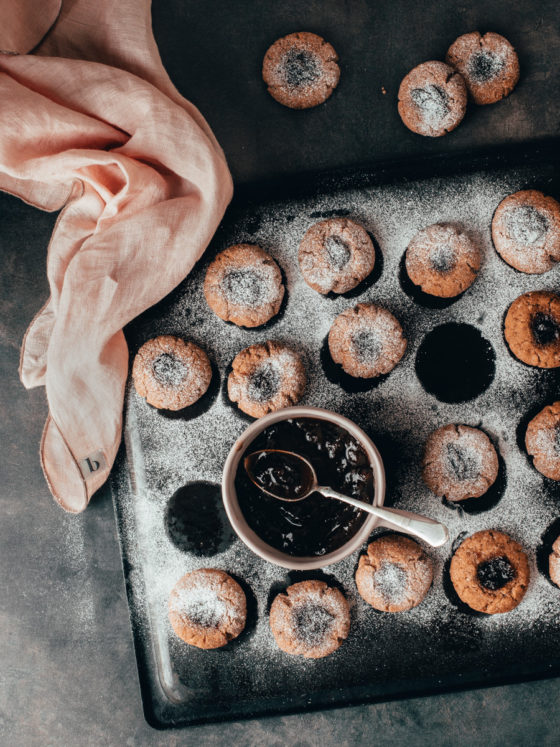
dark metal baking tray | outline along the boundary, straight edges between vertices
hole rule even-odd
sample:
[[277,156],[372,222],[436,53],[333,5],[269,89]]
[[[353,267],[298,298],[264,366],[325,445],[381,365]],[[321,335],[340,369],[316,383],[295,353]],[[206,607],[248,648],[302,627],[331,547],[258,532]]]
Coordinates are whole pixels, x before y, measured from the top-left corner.
[[[492,248],[488,229],[493,211],[504,195],[529,186],[560,197],[560,143],[554,140],[510,148],[438,158],[398,161],[247,186],[239,190],[206,254],[186,280],[172,294],[133,322],[126,331],[132,356],[145,339],[161,333],[179,334],[205,346],[214,365],[214,380],[206,398],[185,417],[167,417],[151,408],[128,386],[124,445],[113,474],[112,486],[144,708],[148,722],[158,728],[339,705],[550,676],[560,674],[560,592],[546,577],[546,558],[552,535],[558,532],[560,486],[536,473],[522,449],[522,430],[531,412],[558,397],[558,372],[531,369],[511,358],[502,340],[501,325],[509,301],[527,290],[558,287],[558,268],[542,276],[523,275],[504,265]],[[500,528],[518,538],[529,552],[533,580],[525,600],[511,614],[491,616],[470,615],[455,598],[446,572],[452,546],[431,552],[436,566],[434,585],[426,600],[417,609],[393,615],[375,612],[359,599],[352,581],[358,555],[315,574],[288,573],[257,558],[237,540],[227,539],[224,551],[204,557],[182,552],[170,544],[165,528],[165,503],[185,483],[201,480],[219,483],[219,471],[227,452],[248,419],[229,405],[223,389],[229,361],[243,346],[270,338],[296,342],[303,352],[311,379],[303,402],[342,411],[371,434],[381,451],[389,478],[386,504],[424,512],[449,524],[453,542],[481,528]],[[277,319],[257,330],[241,330],[218,320],[205,306],[200,287],[207,264],[217,251],[238,240],[259,243],[278,259],[287,279],[287,303]],[[329,369],[324,343],[327,327],[339,311],[361,300],[375,300],[390,308],[402,322],[410,344],[403,362],[379,386],[355,392],[343,388]],[[343,588],[353,606],[351,636],[335,654],[323,660],[307,661],[278,652],[268,630],[267,609],[273,594],[295,580],[324,576]],[[204,652],[179,643],[169,629],[164,601],[170,584],[193,567],[222,567],[242,581],[250,598],[247,631],[222,650]],[[457,509],[438,501],[422,486],[418,465],[426,434],[447,421],[483,426],[497,445],[503,462],[499,488],[491,500]],[[456,302],[437,308],[411,293],[402,272],[402,257],[409,239],[419,229],[439,219],[461,223],[484,247],[485,263],[477,283]],[[297,266],[297,240],[312,222],[331,215],[348,215],[365,225],[375,240],[379,262],[371,280],[344,298],[321,298],[302,283]],[[497,370],[490,388],[468,403],[445,404],[425,392],[416,381],[415,360],[419,345],[429,330],[450,320],[474,325],[493,343]]]

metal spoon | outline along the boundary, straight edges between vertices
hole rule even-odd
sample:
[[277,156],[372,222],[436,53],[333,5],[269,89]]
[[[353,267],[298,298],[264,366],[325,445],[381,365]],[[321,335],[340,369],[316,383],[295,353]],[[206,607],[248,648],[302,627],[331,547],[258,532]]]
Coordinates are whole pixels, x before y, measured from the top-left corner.
[[[396,509],[380,508],[337,492],[328,486],[320,486],[313,466],[306,458],[294,452],[271,449],[255,451],[244,458],[244,466],[251,481],[264,493],[277,499],[288,502],[295,502],[303,500],[315,491],[326,497],[338,500],[374,515],[404,532],[421,539],[434,547],[438,547],[448,542],[449,536],[447,528],[433,519],[400,511]],[[263,468],[261,480],[257,479],[254,470],[259,460]],[[263,484],[262,477],[266,477],[266,484]]]

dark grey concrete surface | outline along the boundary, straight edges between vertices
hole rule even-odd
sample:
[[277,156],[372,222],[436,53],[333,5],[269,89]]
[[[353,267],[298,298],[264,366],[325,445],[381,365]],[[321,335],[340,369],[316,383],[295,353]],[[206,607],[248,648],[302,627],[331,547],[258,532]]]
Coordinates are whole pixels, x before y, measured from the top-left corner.
[[[346,0],[263,2],[154,0],[154,26],[164,61],[179,89],[202,109],[221,140],[237,180],[351,164],[395,154],[454,152],[485,144],[513,142],[560,134],[560,39],[557,2],[525,0],[462,3]],[[154,732],[143,719],[112,505],[108,489],[101,490],[83,516],[66,516],[51,499],[39,467],[38,444],[47,410],[43,390],[24,391],[17,378],[19,347],[25,328],[47,295],[44,256],[55,216],[43,214],[11,197],[0,194],[0,365],[2,377],[0,400],[0,745],[174,745],[178,744],[317,745],[405,744],[420,745],[560,745],[560,679],[549,680],[287,717],[199,727],[177,732]],[[442,55],[456,35],[474,29],[502,31],[519,48],[523,78],[513,96],[496,106],[472,109],[458,130],[442,140],[422,139],[406,131],[397,118],[395,100],[398,83],[412,65]],[[309,112],[288,112],[267,97],[259,77],[260,62],[267,45],[284,33],[303,29],[317,31],[332,41],[341,56],[342,84],[325,107]]]

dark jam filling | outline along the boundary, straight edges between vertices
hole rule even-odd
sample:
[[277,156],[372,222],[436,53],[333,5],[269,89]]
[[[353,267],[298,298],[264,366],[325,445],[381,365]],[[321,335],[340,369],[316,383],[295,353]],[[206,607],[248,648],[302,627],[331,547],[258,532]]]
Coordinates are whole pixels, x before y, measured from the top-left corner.
[[294,611],[292,616],[295,636],[301,641],[311,646],[321,644],[332,626],[335,617],[321,605],[312,603],[307,603],[298,606]]
[[289,87],[296,88],[310,85],[316,81],[320,75],[320,68],[314,55],[308,51],[302,50],[291,49],[286,54],[283,61],[283,73],[284,79]]
[[257,273],[249,269],[230,270],[223,278],[222,284],[226,297],[230,302],[241,306],[253,307],[261,305],[264,293],[263,278]]
[[261,403],[269,401],[277,394],[280,384],[280,375],[276,366],[268,362],[258,368],[250,378],[248,386],[248,395],[251,400]]
[[279,451],[259,451],[253,453],[245,461],[245,468],[259,486],[282,499],[294,500],[306,494],[313,485],[313,477],[307,464],[302,460],[290,454]]
[[490,559],[479,564],[477,570],[478,580],[483,587],[492,591],[498,590],[503,587],[515,577],[515,570],[507,557],[503,556],[499,556]]
[[154,376],[158,382],[164,386],[171,387],[177,386],[187,377],[187,367],[184,362],[172,355],[167,353],[163,353],[156,358],[152,364],[152,368]]
[[447,458],[450,471],[454,478],[460,482],[474,480],[479,476],[479,464],[474,454],[463,448],[454,444],[448,444],[447,449]]
[[468,76],[475,82],[481,83],[491,80],[501,71],[504,66],[504,60],[490,52],[479,52],[471,56],[468,66]]
[[432,266],[437,272],[446,273],[454,269],[456,262],[456,254],[452,248],[444,245],[445,246],[438,246],[430,255],[430,261]]
[[339,271],[343,269],[349,261],[351,257],[351,252],[347,243],[337,236],[329,236],[324,243],[329,262],[334,269]]
[[412,89],[410,96],[413,102],[420,110],[424,118],[429,121],[438,122],[443,119],[449,112],[448,97],[446,93],[441,87],[429,84],[423,88]]
[[267,428],[251,443],[240,462],[235,481],[235,486],[240,508],[249,527],[270,546],[295,557],[308,556],[322,556],[339,548],[355,535],[367,518],[367,513],[314,492],[300,502],[288,503],[266,495],[252,483],[244,467],[244,457],[253,452],[266,449],[275,449],[292,451],[308,459],[314,467],[319,483],[327,485],[344,494],[371,503],[373,499],[373,474],[367,455],[362,446],[345,430],[329,422],[313,419],[284,420]]
[[560,338],[560,326],[557,320],[545,313],[539,312],[533,317],[532,324],[532,330],[535,341],[538,345],[545,346],[555,342]]
[[377,334],[371,331],[360,331],[353,335],[352,340],[352,346],[355,354],[359,361],[366,363],[373,363],[377,361],[382,351],[383,345]]

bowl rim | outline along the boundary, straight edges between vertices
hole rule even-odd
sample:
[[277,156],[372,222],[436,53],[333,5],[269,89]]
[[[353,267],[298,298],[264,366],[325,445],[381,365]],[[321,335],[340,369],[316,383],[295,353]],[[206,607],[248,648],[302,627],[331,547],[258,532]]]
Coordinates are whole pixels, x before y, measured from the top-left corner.
[[383,523],[377,516],[369,515],[357,533],[338,549],[321,556],[291,556],[269,545],[256,534],[248,525],[240,509],[234,485],[236,471],[242,455],[253,440],[267,427],[277,422],[294,418],[313,418],[333,423],[345,429],[361,443],[369,457],[374,479],[374,506],[382,506],[385,498],[386,481],[383,461],[378,449],[369,436],[355,423],[347,417],[326,409],[310,406],[297,406],[281,409],[264,416],[248,426],[235,442],[229,452],[224,466],[222,478],[222,498],[227,516],[237,535],[247,547],[264,560],[290,570],[311,570],[325,567],[342,560],[359,548],[375,528]]

